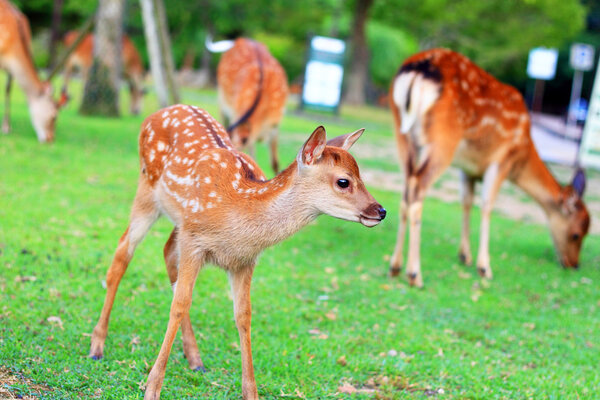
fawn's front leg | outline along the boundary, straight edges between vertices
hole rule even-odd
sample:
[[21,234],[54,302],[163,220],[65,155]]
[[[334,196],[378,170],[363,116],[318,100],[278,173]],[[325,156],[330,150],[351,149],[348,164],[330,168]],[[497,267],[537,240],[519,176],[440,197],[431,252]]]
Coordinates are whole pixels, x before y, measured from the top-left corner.
[[239,335],[242,360],[242,394],[244,400],[258,400],[258,396],[254,373],[251,346],[251,305],[250,296],[251,282],[254,266],[250,266],[229,273],[229,277],[232,291],[234,306],[234,315]]
[[192,299],[193,289],[202,260],[197,257],[193,256],[190,247],[179,242],[181,257],[177,283],[171,307],[169,322],[159,354],[150,372],[146,385],[145,400],[156,400],[160,398],[160,393],[165,373],[166,366],[173,342],[182,320],[189,312]]

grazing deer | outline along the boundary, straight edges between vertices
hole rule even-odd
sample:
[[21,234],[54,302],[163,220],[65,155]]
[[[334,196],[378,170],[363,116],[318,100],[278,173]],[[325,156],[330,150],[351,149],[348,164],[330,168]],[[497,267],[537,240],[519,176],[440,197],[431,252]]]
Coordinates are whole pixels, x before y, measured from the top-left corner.
[[490,216],[496,195],[504,179],[508,178],[536,200],[547,214],[552,237],[561,263],[564,267],[577,267],[582,241],[589,228],[590,218],[582,199],[585,183],[584,173],[579,169],[570,185],[563,187],[556,181],[538,155],[530,135],[530,121],[527,109],[522,97],[515,88],[501,83],[463,56],[446,49],[434,49],[414,55],[405,61],[392,83],[390,91],[390,103],[395,123],[395,131],[400,157],[405,167],[406,181],[396,246],[391,262],[390,275],[398,276],[402,265],[404,237],[407,217],[410,228],[407,272],[410,284],[422,287],[422,278],[420,268],[420,235],[422,204],[426,191],[451,163],[462,169],[463,222],[459,257],[466,264],[472,263],[469,242],[469,214],[473,199],[474,183],[479,180],[483,181],[479,248],[477,266],[480,276],[492,278],[488,246],[489,238]]
[[[287,77],[285,71],[264,45],[253,40],[241,38],[233,42],[233,46],[222,57],[218,65],[217,74],[219,101],[222,114],[228,122],[227,131],[230,135],[234,146],[238,149],[247,148],[250,154],[254,159],[254,143],[268,138],[270,146],[272,168],[277,173],[279,169],[277,149],[279,125],[284,112],[288,91]],[[214,44],[211,48],[218,47]],[[228,43],[224,41],[216,43]]]
[[[127,35],[123,35],[122,42],[122,56],[123,74],[129,86],[131,99],[130,109],[132,114],[137,115],[141,111],[143,96],[145,92],[143,85],[145,71],[142,62],[141,58],[135,46],[131,40]],[[67,60],[65,66],[65,71],[64,82],[62,91],[66,94],[70,77],[75,70],[78,70],[82,76],[83,83],[87,81],[88,74],[93,62],[93,58],[94,38],[93,34],[88,34],[71,54]],[[79,34],[77,31],[69,31],[64,38],[64,43],[67,48],[75,42]]]
[[206,112],[193,106],[177,105],[156,112],[143,122],[139,140],[141,173],[128,227],[120,240],[106,279],[107,291],[101,315],[92,335],[90,358],[102,358],[110,313],[119,283],[137,246],[160,215],[165,215],[176,225],[164,249],[165,261],[174,292],[167,331],[157,359],[148,377],[145,399],[159,399],[168,357],[177,331],[181,323],[185,354],[192,369],[204,370],[189,318],[193,289],[199,269],[206,263],[214,263],[228,272],[233,297],[235,321],[239,332],[242,357],[242,390],[244,399],[258,399],[253,369],[250,341],[250,284],[257,257],[264,249],[292,235],[322,213],[372,227],[384,219],[386,212],[365,188],[355,160],[347,151],[362,134],[363,129],[327,141],[324,128],[319,126],[304,144],[293,163],[269,182],[252,158],[234,148],[224,128]]
[[50,83],[41,81],[35,67],[31,50],[31,35],[28,20],[16,7],[6,0],[0,0],[0,68],[5,70],[8,74],[5,92],[5,111],[1,129],[5,133],[10,133],[10,95],[13,77],[24,91],[26,95],[32,123],[39,141],[44,142],[50,142],[54,140],[55,130],[55,123],[58,112],[64,101],[56,102],[53,98],[53,91]]

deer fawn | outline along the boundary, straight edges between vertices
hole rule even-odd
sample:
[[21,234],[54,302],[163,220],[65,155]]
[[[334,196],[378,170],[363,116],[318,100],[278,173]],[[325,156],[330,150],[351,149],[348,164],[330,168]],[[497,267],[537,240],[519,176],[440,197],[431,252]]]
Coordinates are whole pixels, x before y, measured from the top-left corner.
[[248,148],[250,154],[254,159],[254,142],[269,139],[272,167],[276,174],[279,169],[279,164],[277,151],[278,129],[285,108],[288,91],[287,78],[284,70],[263,44],[249,39],[241,38],[233,42],[233,47],[223,55],[218,65],[217,76],[220,108],[223,115],[229,124],[227,128],[234,146],[238,149]]
[[25,93],[27,98],[32,124],[40,142],[52,142],[55,134],[55,123],[59,108],[64,104],[64,99],[58,102],[53,100],[53,91],[49,82],[42,82],[39,77],[35,68],[31,51],[31,36],[29,24],[26,17],[15,7],[9,2],[5,0],[0,0],[0,68],[6,70],[8,74],[5,92],[5,111],[1,129],[5,133],[10,133],[10,94],[13,76]]
[[556,181],[538,155],[530,135],[530,119],[522,96],[512,87],[501,83],[460,54],[444,49],[434,49],[414,55],[405,61],[392,83],[390,91],[390,103],[395,123],[395,131],[400,157],[405,167],[406,181],[396,246],[391,262],[390,275],[398,276],[402,265],[404,237],[407,217],[410,225],[407,271],[410,284],[421,287],[423,283],[420,268],[420,234],[422,203],[427,189],[452,162],[462,171],[463,222],[459,257],[466,264],[472,263],[469,241],[469,214],[473,199],[474,183],[483,180],[480,237],[477,266],[480,276],[492,278],[488,248],[490,217],[495,198],[504,179],[508,178],[536,200],[548,215],[551,233],[560,261],[564,267],[577,267],[582,241],[589,228],[590,218],[582,199],[586,178],[581,170],[576,173],[571,184],[564,188]]
[[262,250],[290,236],[321,214],[326,214],[342,219],[359,222],[368,227],[376,226],[385,216],[385,211],[366,189],[360,177],[358,167],[354,159],[347,151],[362,134],[363,129],[327,141],[324,128],[319,126],[304,144],[293,163],[270,182],[250,156],[235,150],[224,128],[206,112],[193,106],[177,105],[156,112],[143,122],[139,140],[141,173],[128,227],[120,240],[106,279],[107,294],[100,318],[92,336],[90,356],[95,359],[102,358],[110,313],[118,285],[137,246],[160,215],[165,215],[176,225],[163,251],[168,273],[174,289],[169,321],[164,340],[157,359],[148,377],[145,399],[159,399],[168,357],[177,331],[181,323],[185,355],[191,368],[204,370],[191,325],[189,315],[193,289],[199,269],[206,263],[216,264],[228,272],[234,301],[234,314],[240,340],[242,357],[242,390],[244,399],[258,399],[253,368],[250,341],[250,284],[257,257]]
[[[129,86],[131,99],[130,109],[132,114],[137,115],[141,111],[143,96],[145,92],[143,85],[145,71],[142,62],[141,58],[135,46],[131,40],[127,35],[123,35],[122,42],[122,56],[123,74]],[[71,75],[75,70],[79,70],[82,76],[83,83],[87,81],[88,74],[93,62],[93,58],[94,38],[93,34],[88,34],[66,60],[64,82],[62,91],[66,96],[69,79]],[[74,30],[65,34],[64,43],[66,47],[70,46],[76,40],[79,33]]]

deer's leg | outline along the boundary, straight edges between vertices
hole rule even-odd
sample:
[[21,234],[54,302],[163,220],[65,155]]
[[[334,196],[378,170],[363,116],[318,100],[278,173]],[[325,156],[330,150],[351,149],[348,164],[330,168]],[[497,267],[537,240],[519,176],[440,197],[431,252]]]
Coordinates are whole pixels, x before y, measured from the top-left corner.
[[163,342],[158,356],[152,368],[148,377],[144,399],[147,400],[154,400],[159,399],[168,359],[174,339],[181,323],[185,315],[189,315],[189,311],[192,299],[193,290],[199,269],[202,264],[202,259],[198,256],[194,256],[194,250],[187,240],[180,234],[177,244],[180,256],[180,260],[178,274],[178,279],[175,286],[175,291],[170,311],[169,321]]
[[234,315],[239,335],[242,360],[242,394],[244,400],[257,400],[258,396],[254,373],[251,348],[251,305],[250,294],[251,282],[254,266],[243,268],[229,273],[234,303]]
[[492,279],[492,271],[490,266],[489,247],[489,237],[490,219],[495,199],[502,183],[506,177],[509,171],[508,167],[509,163],[505,163],[504,168],[500,167],[498,162],[489,166],[486,171],[483,178],[481,215],[480,236],[477,264],[478,271],[481,276],[488,279]]
[[127,229],[120,239],[111,265],[106,276],[106,282],[107,290],[104,303],[99,320],[93,331],[89,356],[94,359],[102,359],[104,344],[106,338],[109,320],[111,311],[119,284],[125,272],[137,246],[143,239],[160,214],[154,204],[149,186],[141,178],[134,202],[130,219],[130,223]]
[[[183,317],[181,324],[183,346],[184,354],[189,363],[189,367],[193,370],[205,372],[206,370],[201,359],[198,348],[195,336],[193,331],[189,313]],[[177,281],[179,258],[177,247],[177,230],[175,227],[164,247],[164,256],[168,274],[171,283],[175,290],[175,284]]]
[[466,265],[471,265],[472,261],[469,236],[470,226],[470,211],[473,203],[475,179],[467,175],[465,172],[461,171],[461,191],[463,211],[461,238],[459,253],[459,258],[462,263]]
[[67,63],[64,70],[64,76],[63,85],[61,89],[61,93],[66,96],[68,97],[68,84],[70,80],[70,77],[73,72],[74,67],[71,64]]
[[405,192],[400,203],[400,215],[396,243],[393,255],[391,259],[390,268],[389,273],[392,278],[399,275],[401,271],[403,260],[403,250],[405,238],[407,217],[407,205],[406,200],[407,186],[405,186]]
[[398,152],[401,161],[405,166],[405,179],[404,192],[400,202],[399,213],[400,211],[399,223],[395,248],[391,260],[389,273],[392,278],[399,275],[401,271],[403,263],[403,251],[406,231],[407,215],[408,178],[408,171],[407,167],[408,157],[408,143],[405,135],[399,132],[399,121],[397,121],[396,126],[397,132],[395,136],[396,138]]
[[278,149],[278,132],[279,128],[277,126],[272,129],[269,145],[270,144],[271,159],[271,163],[274,173],[278,174],[279,170]]
[[12,75],[8,72],[7,77],[5,92],[5,107],[3,120],[2,125],[2,132],[7,135],[10,131],[10,94],[12,86]]
[[409,231],[409,245],[407,261],[407,274],[410,286],[422,287],[423,283],[420,265],[420,250],[421,222],[423,203],[425,196],[427,190],[437,179],[450,164],[456,145],[455,143],[438,143],[437,147],[432,145],[412,152],[409,158],[407,165],[408,176],[407,181],[407,208]]

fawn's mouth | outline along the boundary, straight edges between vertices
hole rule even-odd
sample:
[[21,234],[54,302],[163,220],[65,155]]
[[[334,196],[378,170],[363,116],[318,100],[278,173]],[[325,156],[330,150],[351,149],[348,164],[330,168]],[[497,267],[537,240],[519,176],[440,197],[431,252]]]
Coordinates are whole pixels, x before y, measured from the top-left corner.
[[374,218],[363,215],[360,215],[359,219],[361,224],[362,224],[367,227],[373,227],[379,224],[382,220],[382,218],[376,217],[378,218]]

